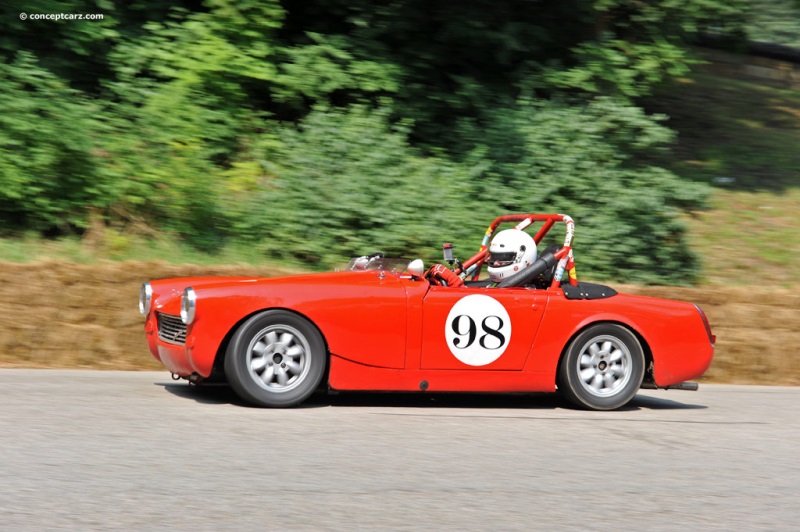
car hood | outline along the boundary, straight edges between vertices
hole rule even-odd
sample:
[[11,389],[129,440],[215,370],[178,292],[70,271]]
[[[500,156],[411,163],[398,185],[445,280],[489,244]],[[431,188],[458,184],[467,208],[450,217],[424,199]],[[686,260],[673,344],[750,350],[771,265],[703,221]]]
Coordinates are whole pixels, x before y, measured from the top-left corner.
[[158,311],[173,314],[178,314],[180,307],[180,301],[183,291],[188,287],[197,288],[221,283],[226,284],[233,284],[241,282],[252,282],[259,278],[245,277],[216,277],[208,276],[206,277],[193,277],[161,279],[151,281],[151,285],[153,289],[153,308]]
[[398,275],[371,270],[354,272],[350,271],[303,274],[277,277],[232,277],[210,276],[175,278],[157,280],[151,281],[153,292],[153,308],[157,311],[177,315],[180,311],[180,300],[185,288],[191,287],[197,290],[201,289],[210,290],[234,290],[238,288],[244,291],[267,285],[285,286],[294,285],[319,286],[332,284],[341,285],[361,285],[379,277],[397,276]]

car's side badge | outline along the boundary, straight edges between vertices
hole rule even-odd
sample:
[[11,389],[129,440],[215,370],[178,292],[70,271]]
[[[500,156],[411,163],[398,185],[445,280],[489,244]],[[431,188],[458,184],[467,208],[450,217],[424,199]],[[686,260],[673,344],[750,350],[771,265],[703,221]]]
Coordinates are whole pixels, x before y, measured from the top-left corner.
[[487,295],[473,294],[460,299],[451,309],[445,322],[445,336],[449,349],[456,358],[465,364],[472,366],[485,366],[497,360],[507,348],[512,332],[510,315],[499,301]]

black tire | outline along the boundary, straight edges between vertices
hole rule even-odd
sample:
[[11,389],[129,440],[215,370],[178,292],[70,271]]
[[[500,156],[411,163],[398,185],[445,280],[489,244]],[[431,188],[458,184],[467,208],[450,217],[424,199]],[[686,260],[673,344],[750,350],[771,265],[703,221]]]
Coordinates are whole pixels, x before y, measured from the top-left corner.
[[317,389],[325,372],[327,359],[324,341],[316,327],[304,318],[290,312],[272,309],[253,316],[240,326],[231,338],[224,365],[225,373],[232,388],[243,400],[256,405],[268,407],[287,407],[294,406],[304,401]]
[[573,404],[583,409],[598,410],[613,410],[622,407],[632,399],[640,388],[644,374],[645,362],[643,350],[637,337],[629,330],[621,325],[607,323],[591,326],[582,332],[570,343],[559,368],[557,380],[559,394]]

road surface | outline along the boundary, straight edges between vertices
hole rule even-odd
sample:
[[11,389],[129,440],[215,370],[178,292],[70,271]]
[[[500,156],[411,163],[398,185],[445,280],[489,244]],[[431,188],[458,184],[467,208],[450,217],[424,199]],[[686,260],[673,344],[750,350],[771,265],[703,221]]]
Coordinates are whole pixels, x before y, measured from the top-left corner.
[[197,388],[171,381],[167,373],[30,370],[0,370],[0,530],[168,530],[461,530],[764,529],[795,530],[800,520],[800,388],[702,385],[699,392],[643,391],[624,411],[597,413],[565,409],[552,395],[492,396],[470,395],[343,395],[315,399],[303,409],[269,410],[243,406],[226,387]]

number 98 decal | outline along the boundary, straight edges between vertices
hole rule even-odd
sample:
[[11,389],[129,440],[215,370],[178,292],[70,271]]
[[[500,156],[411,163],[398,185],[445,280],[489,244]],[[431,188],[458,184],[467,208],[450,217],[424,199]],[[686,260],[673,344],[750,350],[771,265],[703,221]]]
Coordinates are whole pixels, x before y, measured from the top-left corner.
[[446,320],[445,329],[445,336],[449,349],[458,360],[470,366],[483,366],[491,363],[498,359],[506,349],[511,338],[511,320],[506,310],[501,303],[491,297],[484,295],[475,294],[467,296],[459,300],[451,309]]

